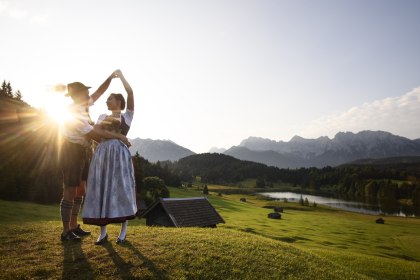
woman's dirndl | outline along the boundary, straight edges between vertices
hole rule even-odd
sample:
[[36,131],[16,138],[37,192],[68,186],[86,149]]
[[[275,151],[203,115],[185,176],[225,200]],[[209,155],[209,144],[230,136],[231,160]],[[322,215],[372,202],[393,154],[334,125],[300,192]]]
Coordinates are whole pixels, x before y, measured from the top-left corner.
[[91,162],[87,183],[87,192],[85,198],[82,217],[85,224],[89,224],[103,226],[112,223],[121,223],[130,219],[134,219],[137,211],[136,198],[136,189],[135,185],[134,172],[131,155],[127,146],[120,141],[115,139],[110,139],[100,142],[96,149]]

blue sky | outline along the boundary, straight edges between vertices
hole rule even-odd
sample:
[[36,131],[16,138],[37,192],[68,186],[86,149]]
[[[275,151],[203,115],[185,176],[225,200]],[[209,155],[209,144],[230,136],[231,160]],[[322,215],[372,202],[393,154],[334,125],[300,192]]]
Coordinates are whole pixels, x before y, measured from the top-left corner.
[[[0,0],[0,24],[2,32],[2,46],[0,54],[0,80],[11,81],[15,90],[20,89],[25,100],[37,107],[58,105],[63,97],[48,90],[52,84],[80,81],[95,88],[114,70],[120,68],[135,90],[136,112],[129,138],[169,139],[196,152],[205,152],[214,146],[228,148],[251,136],[287,141],[296,134],[309,139],[324,136],[332,137],[339,131],[383,130],[412,139],[420,138],[418,122],[420,118],[420,18],[420,1],[355,0],[349,1],[280,1],[158,1],[102,1]],[[104,96],[91,111],[94,118],[106,111]],[[109,92],[124,92],[119,81],[113,81]]]

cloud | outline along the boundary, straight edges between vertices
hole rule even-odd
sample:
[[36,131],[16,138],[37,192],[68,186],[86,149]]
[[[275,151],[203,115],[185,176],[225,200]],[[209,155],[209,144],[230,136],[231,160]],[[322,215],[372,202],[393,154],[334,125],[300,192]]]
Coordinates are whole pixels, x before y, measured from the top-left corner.
[[13,9],[9,9],[9,13],[10,17],[14,18],[19,20],[27,17],[28,13],[28,11],[20,9],[12,8]]
[[8,15],[10,17],[16,19],[21,19],[25,18],[28,14],[28,11],[24,9],[20,8],[15,4],[16,5],[12,5],[11,6],[10,1],[0,1],[0,13],[4,13]]
[[48,22],[48,17],[44,15],[33,15],[35,16],[31,16],[30,20],[32,23],[39,24],[44,24]]
[[419,122],[420,118],[420,88],[417,88],[399,97],[386,98],[369,103],[362,104],[361,106],[354,107],[344,112],[338,114],[326,116],[313,121],[302,130],[303,137],[318,137],[324,135],[332,137],[338,132],[345,131],[358,132],[364,130],[381,130],[390,132],[394,134],[413,139],[420,138]]
[[8,7],[9,7],[9,3],[5,1],[0,1],[0,14],[5,11],[7,11]]
[[0,1],[0,14],[2,14],[6,15],[10,18],[16,20],[27,20],[31,23],[40,24],[45,24],[47,21],[47,16],[45,15],[38,14],[32,11],[26,10],[28,9],[23,8],[16,4],[12,5],[10,1]]

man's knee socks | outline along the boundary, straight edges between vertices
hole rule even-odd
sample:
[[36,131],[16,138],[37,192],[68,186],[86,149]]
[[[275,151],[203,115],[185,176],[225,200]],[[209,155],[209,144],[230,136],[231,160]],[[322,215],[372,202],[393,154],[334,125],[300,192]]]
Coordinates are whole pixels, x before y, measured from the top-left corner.
[[76,220],[79,213],[83,199],[83,197],[77,197],[73,199],[75,200],[74,201],[72,209],[72,216],[77,216],[72,218]]
[[62,199],[60,205],[60,210],[61,218],[64,223],[69,222],[70,222],[71,218],[72,211],[74,203],[73,202]]

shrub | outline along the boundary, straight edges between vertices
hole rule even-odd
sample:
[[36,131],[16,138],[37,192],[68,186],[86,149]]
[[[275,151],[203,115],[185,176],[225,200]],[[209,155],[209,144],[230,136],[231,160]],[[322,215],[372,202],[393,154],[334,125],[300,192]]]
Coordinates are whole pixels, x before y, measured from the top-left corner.
[[149,205],[155,201],[161,198],[168,198],[170,195],[169,191],[166,186],[163,180],[157,177],[147,177],[144,179],[145,195],[145,200],[147,205]]

